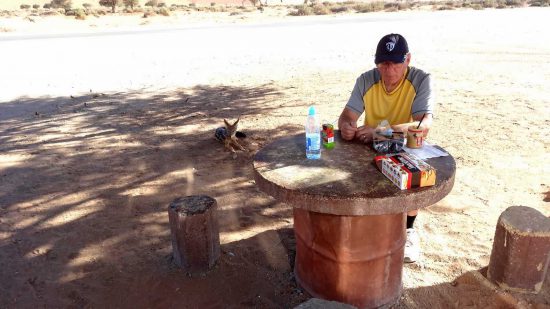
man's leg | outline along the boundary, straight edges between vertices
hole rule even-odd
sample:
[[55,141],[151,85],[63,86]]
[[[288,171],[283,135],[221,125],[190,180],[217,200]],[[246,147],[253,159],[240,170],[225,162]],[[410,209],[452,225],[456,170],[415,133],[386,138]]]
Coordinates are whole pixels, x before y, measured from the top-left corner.
[[420,247],[419,238],[413,225],[415,220],[418,213],[418,209],[407,213],[407,220],[406,227],[407,237],[405,246],[404,263],[413,263],[419,259],[420,251]]

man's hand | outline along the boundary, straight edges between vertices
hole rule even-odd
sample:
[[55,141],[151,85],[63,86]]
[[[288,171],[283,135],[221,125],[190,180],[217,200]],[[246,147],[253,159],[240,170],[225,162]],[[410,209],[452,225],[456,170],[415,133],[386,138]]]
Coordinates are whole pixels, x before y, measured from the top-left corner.
[[348,108],[344,108],[339,118],[338,123],[338,127],[340,131],[341,135],[344,140],[352,140],[356,136],[357,126],[357,121],[360,115]]
[[346,140],[352,140],[356,135],[357,130],[357,126],[355,122],[343,122],[339,127],[341,134],[342,138]]
[[418,126],[420,121],[422,121],[422,125],[424,128],[424,137],[426,137],[432,124],[433,120],[433,115],[431,114],[422,114],[414,116],[413,117],[414,122],[400,124],[391,126],[394,131],[397,131],[402,132],[406,134],[409,126]]
[[358,130],[355,133],[355,138],[365,143],[371,142],[373,139],[373,135],[374,129],[369,127],[370,126],[362,126],[356,129]]

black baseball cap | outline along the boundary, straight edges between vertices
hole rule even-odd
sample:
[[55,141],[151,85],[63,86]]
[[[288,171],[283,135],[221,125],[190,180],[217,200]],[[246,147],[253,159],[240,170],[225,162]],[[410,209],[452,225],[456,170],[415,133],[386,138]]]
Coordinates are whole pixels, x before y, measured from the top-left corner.
[[409,51],[407,42],[405,38],[401,35],[392,33],[384,36],[379,42],[377,46],[375,57],[375,65],[383,62],[388,61],[396,63],[402,63],[406,60],[406,56]]

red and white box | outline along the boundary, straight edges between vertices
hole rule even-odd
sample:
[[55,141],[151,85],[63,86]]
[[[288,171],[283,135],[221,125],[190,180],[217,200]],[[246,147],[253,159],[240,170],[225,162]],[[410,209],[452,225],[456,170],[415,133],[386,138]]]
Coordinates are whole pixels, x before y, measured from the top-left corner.
[[436,174],[436,169],[414,155],[406,153],[401,153],[397,154],[391,154],[376,156],[374,159],[377,166],[383,174],[402,190],[419,187],[431,186],[435,184]]

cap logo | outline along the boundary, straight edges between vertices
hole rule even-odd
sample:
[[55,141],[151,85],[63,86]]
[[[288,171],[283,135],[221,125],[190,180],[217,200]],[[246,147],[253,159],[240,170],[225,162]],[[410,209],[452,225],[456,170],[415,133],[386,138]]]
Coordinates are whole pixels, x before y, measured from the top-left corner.
[[388,52],[394,51],[393,50],[395,47],[395,43],[393,42],[387,42],[386,44],[386,48]]

